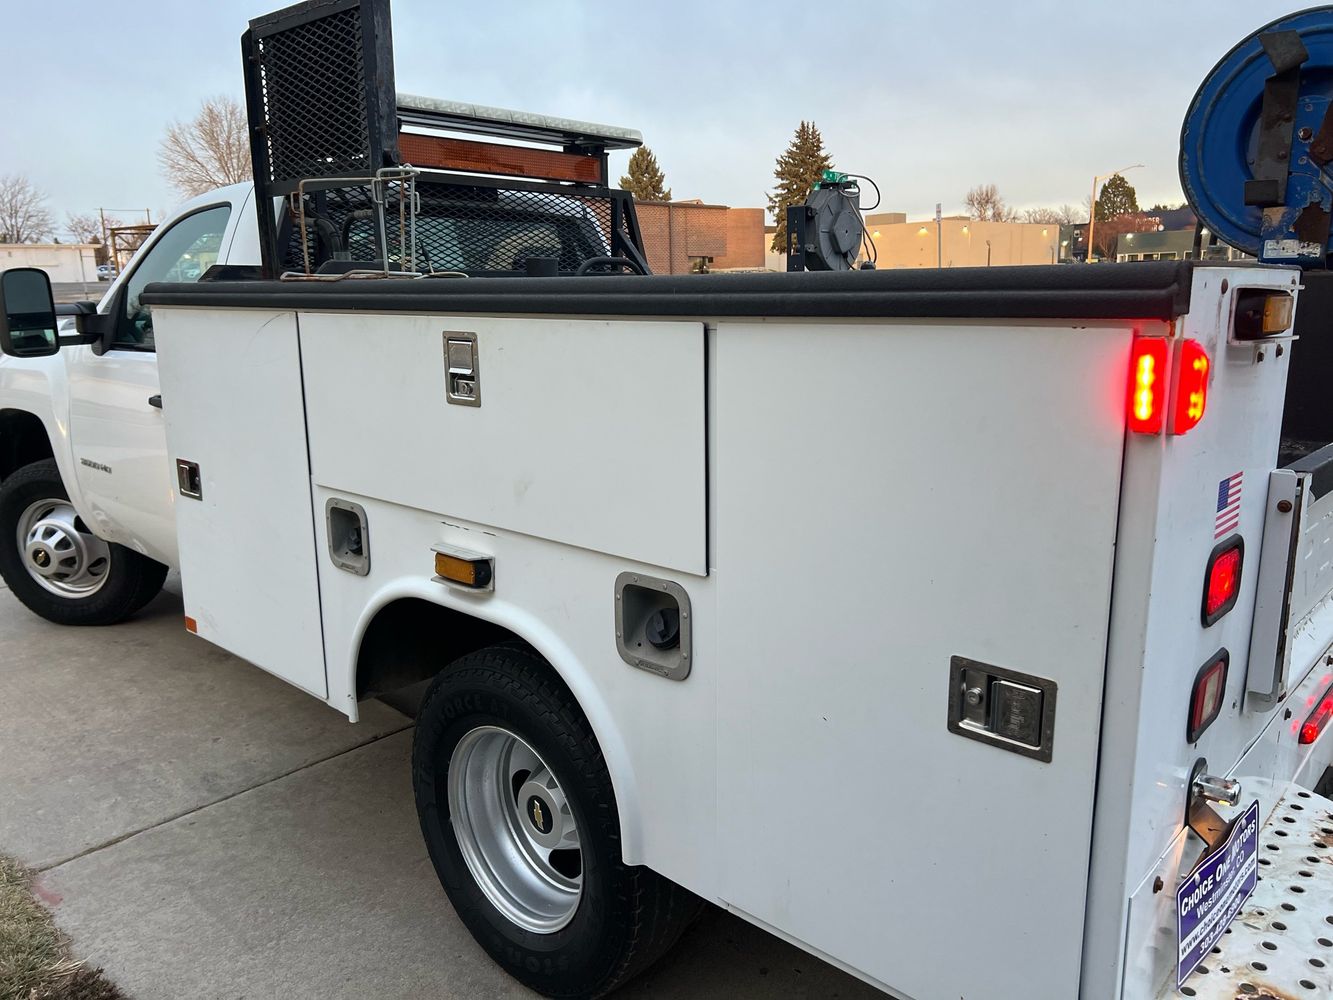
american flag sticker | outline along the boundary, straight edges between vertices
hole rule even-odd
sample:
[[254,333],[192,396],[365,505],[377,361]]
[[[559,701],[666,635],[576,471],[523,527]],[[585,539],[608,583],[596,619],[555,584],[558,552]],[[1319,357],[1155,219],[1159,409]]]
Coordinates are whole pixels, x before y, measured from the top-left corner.
[[1219,482],[1218,486],[1215,525],[1215,540],[1237,529],[1239,523],[1243,473],[1237,472]]

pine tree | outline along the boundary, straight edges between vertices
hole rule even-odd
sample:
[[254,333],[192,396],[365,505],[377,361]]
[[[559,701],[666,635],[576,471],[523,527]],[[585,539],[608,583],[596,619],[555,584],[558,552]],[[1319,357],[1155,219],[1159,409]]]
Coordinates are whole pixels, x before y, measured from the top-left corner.
[[671,190],[665,187],[665,176],[650,148],[642,145],[631,155],[628,165],[628,175],[620,177],[620,186],[631,193],[636,201],[671,201]]
[[786,242],[787,210],[789,206],[802,204],[825,170],[833,168],[830,155],[824,150],[822,136],[813,122],[801,122],[785,152],[777,159],[774,174],[777,183],[775,191],[767,195],[769,211],[773,214],[776,227],[771,249],[775,253],[786,253]]
[[1095,218],[1097,222],[1108,221],[1129,214],[1139,212],[1136,191],[1122,175],[1116,173],[1103,185],[1095,206]]

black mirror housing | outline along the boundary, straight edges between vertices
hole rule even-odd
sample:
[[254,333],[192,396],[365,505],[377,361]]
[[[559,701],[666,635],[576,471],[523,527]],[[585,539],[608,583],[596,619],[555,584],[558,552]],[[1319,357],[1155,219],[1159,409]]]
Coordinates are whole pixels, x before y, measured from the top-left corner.
[[58,353],[60,346],[57,330],[58,322],[49,277],[44,271],[36,268],[16,268],[0,272],[0,352],[13,357],[28,358],[49,356]]

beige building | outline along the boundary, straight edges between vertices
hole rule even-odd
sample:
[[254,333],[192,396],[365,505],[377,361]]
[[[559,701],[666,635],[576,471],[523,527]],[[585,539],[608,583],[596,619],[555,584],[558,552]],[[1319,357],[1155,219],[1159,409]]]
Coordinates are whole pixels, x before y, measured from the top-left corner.
[[902,213],[873,213],[866,216],[865,224],[877,253],[876,267],[881,268],[921,268],[1050,264],[1058,262],[1059,226],[1054,224],[982,222],[962,216],[945,217],[938,225],[934,219],[921,222],[906,222]]
[[23,267],[35,267],[45,271],[53,283],[95,282],[97,278],[96,244],[59,244],[23,243],[19,244],[0,244],[0,271]]
[[[876,267],[880,269],[1026,265],[1057,263],[1059,258],[1060,226],[1051,224],[980,222],[964,216],[946,217],[937,225],[934,219],[918,222],[908,222],[904,212],[884,212],[865,215],[865,226],[875,249]],[[786,270],[786,256],[768,251],[766,263],[770,270]],[[771,241],[774,229],[768,226],[765,239]],[[863,260],[871,256],[863,252]]]

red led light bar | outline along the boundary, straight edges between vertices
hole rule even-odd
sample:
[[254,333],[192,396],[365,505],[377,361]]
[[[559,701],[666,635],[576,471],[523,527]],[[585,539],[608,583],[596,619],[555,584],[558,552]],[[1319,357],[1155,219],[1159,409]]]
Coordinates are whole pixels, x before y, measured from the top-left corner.
[[1206,409],[1210,364],[1208,356],[1201,344],[1194,340],[1186,339],[1179,344],[1176,365],[1177,377],[1176,394],[1170,433],[1177,435],[1184,434],[1199,423]]
[[1163,428],[1169,384],[1167,373],[1168,344],[1165,339],[1135,337],[1131,352],[1127,400],[1127,424],[1130,431],[1145,434],[1158,434]]
[[1330,684],[1319,698],[1315,708],[1300,728],[1299,743],[1303,745],[1311,744],[1315,742],[1333,717],[1333,684]]

